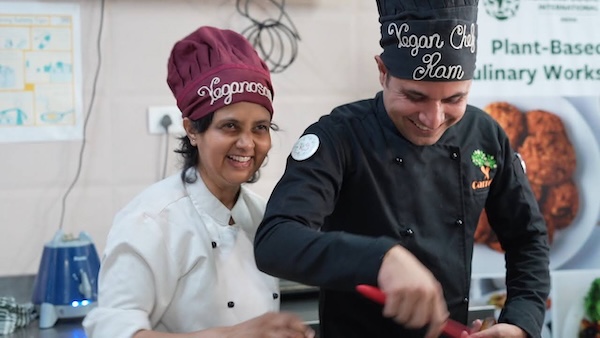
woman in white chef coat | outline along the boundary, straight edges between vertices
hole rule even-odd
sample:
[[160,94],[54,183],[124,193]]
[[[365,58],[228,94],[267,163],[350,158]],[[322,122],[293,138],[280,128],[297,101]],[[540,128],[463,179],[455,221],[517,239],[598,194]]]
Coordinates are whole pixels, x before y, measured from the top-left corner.
[[183,337],[311,337],[315,334],[296,315],[278,312],[280,300],[277,280],[259,271],[255,264],[252,244],[256,229],[262,218],[265,206],[263,199],[246,188],[243,183],[254,181],[271,145],[273,89],[268,68],[245,38],[236,32],[211,27],[201,27],[174,45],[168,64],[168,82],[183,116],[183,122],[187,135],[181,139],[180,153],[184,163],[182,172],[154,184],[146,189],[117,214],[108,237],[99,275],[98,290],[98,305],[86,317],[83,323],[88,337],[115,338]]

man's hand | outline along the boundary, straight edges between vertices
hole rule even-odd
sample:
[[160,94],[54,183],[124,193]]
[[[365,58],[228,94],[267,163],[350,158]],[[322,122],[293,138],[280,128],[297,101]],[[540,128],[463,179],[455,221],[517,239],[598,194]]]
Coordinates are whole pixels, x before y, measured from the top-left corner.
[[[460,338],[526,338],[527,334],[523,330],[517,326],[510,324],[503,323],[499,323],[481,331],[470,334],[463,333]],[[475,325],[472,327],[475,328]]]
[[379,288],[386,294],[386,301],[382,312],[385,317],[392,318],[397,322],[408,328],[419,328],[429,325],[426,338],[438,337],[449,315],[443,295],[442,287],[429,270],[411,253],[402,247],[398,245],[388,251],[384,257],[378,275]]

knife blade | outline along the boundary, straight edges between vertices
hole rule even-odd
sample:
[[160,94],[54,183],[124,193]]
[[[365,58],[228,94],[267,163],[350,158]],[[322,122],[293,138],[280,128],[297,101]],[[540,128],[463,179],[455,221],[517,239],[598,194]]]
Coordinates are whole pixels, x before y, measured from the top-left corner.
[[[362,295],[367,298],[384,306],[386,297],[384,293],[378,288],[373,286],[364,284],[356,285],[356,290]],[[470,328],[463,324],[449,318],[446,322],[442,330],[444,334],[451,338],[460,338],[463,331],[470,333]]]

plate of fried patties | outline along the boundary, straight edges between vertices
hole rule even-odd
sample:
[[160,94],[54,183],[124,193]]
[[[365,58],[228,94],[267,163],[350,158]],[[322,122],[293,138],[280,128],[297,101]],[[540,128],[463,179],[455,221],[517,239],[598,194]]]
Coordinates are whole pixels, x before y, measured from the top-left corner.
[[[520,154],[525,164],[526,173],[548,229],[550,248],[550,268],[555,269],[567,262],[585,243],[594,227],[600,210],[600,174],[600,149],[590,128],[575,107],[563,97],[522,97],[490,98],[478,97],[469,99],[469,104],[479,107],[492,116],[505,131],[514,150]],[[489,224],[484,210],[480,217],[475,235],[475,243],[473,262],[473,274],[499,273],[505,271],[504,252]]]

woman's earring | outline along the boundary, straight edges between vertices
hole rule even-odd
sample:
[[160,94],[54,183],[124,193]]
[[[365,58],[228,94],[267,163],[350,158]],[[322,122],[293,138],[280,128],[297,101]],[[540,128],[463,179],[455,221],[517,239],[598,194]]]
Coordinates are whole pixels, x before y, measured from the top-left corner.
[[192,146],[196,146],[196,139],[194,138],[190,138],[190,143]]

